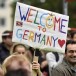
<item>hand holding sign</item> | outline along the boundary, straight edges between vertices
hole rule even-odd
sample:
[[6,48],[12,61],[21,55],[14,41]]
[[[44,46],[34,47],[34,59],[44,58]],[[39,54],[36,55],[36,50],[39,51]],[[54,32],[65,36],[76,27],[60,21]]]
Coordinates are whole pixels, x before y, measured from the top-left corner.
[[34,58],[32,63],[32,67],[33,71],[32,69],[33,75],[34,76],[38,76],[36,75],[41,76],[40,65],[38,62],[38,56],[34,56]]

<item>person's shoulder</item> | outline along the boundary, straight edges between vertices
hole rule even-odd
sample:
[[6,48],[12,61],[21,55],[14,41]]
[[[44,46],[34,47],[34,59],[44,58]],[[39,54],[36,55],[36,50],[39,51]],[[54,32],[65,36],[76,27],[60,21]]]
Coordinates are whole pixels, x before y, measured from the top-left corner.
[[0,43],[0,51],[3,51],[4,47],[4,43]]
[[58,64],[56,67],[56,69],[63,69],[64,65],[61,63],[62,64]]
[[1,48],[4,44],[2,41],[0,44],[0,46]]
[[60,64],[58,65],[54,68],[52,69],[51,74],[53,76],[57,76],[55,75],[60,76],[68,76],[67,72],[68,74],[68,72],[64,66],[63,64]]
[[66,66],[62,63],[60,64],[59,64],[52,70],[56,70],[62,72],[60,71],[65,72],[66,70]]
[[2,43],[0,43],[0,50],[2,47]]

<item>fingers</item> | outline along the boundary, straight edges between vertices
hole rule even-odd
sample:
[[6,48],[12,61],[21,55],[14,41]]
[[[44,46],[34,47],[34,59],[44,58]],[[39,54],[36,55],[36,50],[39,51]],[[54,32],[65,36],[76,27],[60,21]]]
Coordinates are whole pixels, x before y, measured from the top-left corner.
[[33,61],[32,65],[32,69],[40,69],[40,64],[38,62],[34,61]]
[[42,76],[42,74],[40,70],[40,63],[39,65],[38,61],[33,61],[32,64],[32,69],[36,71],[38,75],[38,76]]

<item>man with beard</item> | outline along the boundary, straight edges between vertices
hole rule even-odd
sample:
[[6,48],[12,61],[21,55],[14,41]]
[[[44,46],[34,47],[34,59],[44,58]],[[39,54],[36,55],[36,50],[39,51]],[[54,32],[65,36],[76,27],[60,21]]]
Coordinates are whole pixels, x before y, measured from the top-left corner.
[[71,40],[68,40],[66,44],[66,46],[64,58],[62,63],[57,66],[57,67],[52,70],[51,76],[76,76],[76,42]]

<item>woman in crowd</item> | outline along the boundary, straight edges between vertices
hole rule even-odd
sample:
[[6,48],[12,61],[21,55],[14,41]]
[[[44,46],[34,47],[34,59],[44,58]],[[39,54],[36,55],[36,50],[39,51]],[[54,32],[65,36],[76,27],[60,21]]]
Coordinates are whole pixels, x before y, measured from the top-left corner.
[[27,55],[27,48],[24,44],[20,43],[16,43],[12,46],[11,50],[11,54],[16,53],[20,54]]
[[[18,54],[14,55],[16,54],[12,55],[8,57],[4,60],[4,62],[2,66],[4,73],[5,74],[10,70],[14,70],[23,69],[27,70],[29,72],[29,76],[33,76],[32,74],[32,70],[33,68],[36,72],[38,76],[42,76],[42,74],[40,70],[40,66],[39,63],[38,63],[35,61],[31,64],[27,58],[27,57],[23,55]],[[32,64],[33,64],[33,65],[32,66]]]

